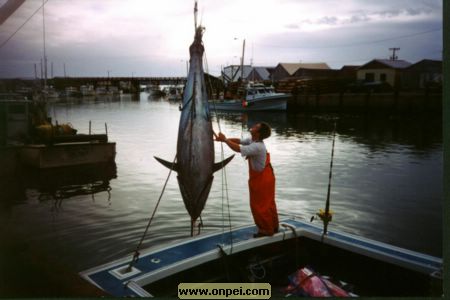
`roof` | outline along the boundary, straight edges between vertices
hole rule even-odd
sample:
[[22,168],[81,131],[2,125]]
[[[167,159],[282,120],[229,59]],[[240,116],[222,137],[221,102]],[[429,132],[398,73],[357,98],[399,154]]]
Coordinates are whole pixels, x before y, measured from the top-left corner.
[[278,63],[291,75],[293,75],[297,70],[302,68],[303,69],[330,69],[330,68],[326,63],[320,62],[322,63]]
[[262,80],[269,80],[270,72],[269,74],[268,68],[273,68],[271,67],[253,67],[254,71],[260,76]]
[[414,68],[418,66],[426,65],[431,66],[437,66],[442,68],[442,60],[435,60],[427,59],[423,59],[409,66],[408,68]]
[[356,70],[362,66],[358,65],[345,65],[339,70],[343,71],[346,70],[344,71]]
[[389,68],[398,69],[403,69],[408,67],[412,64],[411,63],[404,60],[398,60],[380,59],[375,59],[367,63],[360,67],[360,69],[363,69],[371,64],[376,63],[382,64],[383,65]]

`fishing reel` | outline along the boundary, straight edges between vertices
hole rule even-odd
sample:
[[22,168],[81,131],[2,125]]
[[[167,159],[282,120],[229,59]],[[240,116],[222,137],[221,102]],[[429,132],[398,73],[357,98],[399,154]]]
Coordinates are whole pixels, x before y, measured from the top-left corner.
[[334,213],[332,210],[329,210],[327,213],[325,210],[321,209],[319,209],[319,213],[316,214],[311,217],[310,222],[313,222],[316,216],[318,216],[322,221],[323,222],[328,224],[328,223],[332,221],[332,217]]

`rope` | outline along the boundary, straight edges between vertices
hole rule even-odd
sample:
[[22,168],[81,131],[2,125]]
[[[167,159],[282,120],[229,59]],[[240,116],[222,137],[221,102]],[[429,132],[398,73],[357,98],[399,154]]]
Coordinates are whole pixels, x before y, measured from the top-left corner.
[[[224,205],[224,192],[225,190],[227,204],[228,216],[229,227],[230,239],[230,255],[233,251],[233,243],[232,230],[231,215],[229,199],[228,188],[227,178],[226,174],[226,170],[224,166],[222,166],[222,189],[221,193],[222,205],[222,241],[224,241],[225,226]],[[219,114],[217,113],[216,102],[213,96],[213,107],[219,131],[221,133],[221,127]],[[223,162],[225,158],[224,154],[224,150],[223,143],[220,143],[221,151],[221,161]],[[204,57],[206,73],[210,74],[209,73],[208,64],[206,54],[206,49]],[[209,85],[212,93],[212,85],[210,80],[208,80]]]
[[[160,195],[155,207],[150,218],[143,235],[142,236],[137,246],[133,255],[133,257],[127,269],[127,272],[131,271],[132,267],[137,261],[139,258],[140,252],[139,254],[140,247],[141,247],[149,228],[154,217],[157,209],[160,203],[160,201],[163,195],[169,179],[171,175],[172,171],[172,168],[171,168],[169,172],[167,177]],[[172,163],[172,167],[175,165],[176,159],[177,157],[176,154]]]
[[22,29],[24,25],[26,25],[35,14],[49,1],[47,0],[37,9],[36,9],[30,17],[26,19],[26,21],[15,31],[3,42],[0,45],[0,49],[7,44],[10,39],[14,37],[16,33]]

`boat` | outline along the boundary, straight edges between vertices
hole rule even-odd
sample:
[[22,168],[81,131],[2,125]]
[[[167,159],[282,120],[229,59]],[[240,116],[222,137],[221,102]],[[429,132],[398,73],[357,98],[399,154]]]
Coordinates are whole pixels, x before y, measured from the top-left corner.
[[95,96],[95,91],[94,86],[89,84],[90,85],[81,85],[80,87],[80,91],[83,97],[91,96]]
[[21,165],[43,169],[48,168],[72,166],[101,163],[111,163],[115,161],[116,150],[116,143],[108,141],[107,126],[105,123],[106,134],[91,134],[90,129],[88,134],[80,134],[72,127],[70,123],[64,124],[52,124],[45,107],[46,103],[44,102],[24,100],[0,100],[0,142],[0,146],[12,148],[16,162],[12,165]]
[[166,94],[168,95],[168,100],[171,101],[177,101],[182,100],[183,96],[183,92],[184,86],[182,85],[176,85],[168,87]]
[[256,282],[270,283],[272,296],[287,296],[283,291],[289,284],[289,275],[307,265],[319,274],[326,274],[354,286],[351,293],[360,296],[442,296],[442,281],[443,259],[350,234],[329,230],[325,235],[321,225],[294,218],[281,221],[279,232],[269,237],[253,238],[256,229],[254,225],[244,226],[177,241],[140,251],[139,259],[130,267],[130,262],[134,259],[131,255],[103,265],[81,272],[81,277],[110,295],[117,297],[130,297],[177,296],[177,288],[179,283],[196,282],[222,283],[229,282],[251,283]]
[[238,89],[238,95],[235,99],[212,100],[209,102],[212,110],[241,111],[241,112],[250,111],[286,111],[288,99],[292,96],[290,94],[282,93],[277,93],[272,86],[266,86],[261,83],[248,82],[243,88]]
[[73,166],[85,165],[101,163],[114,163],[116,153],[115,149],[115,142],[108,142],[105,135],[78,135],[73,138],[68,138],[64,141],[47,144],[40,143],[38,144],[26,144],[21,147],[19,151],[19,159],[22,164],[26,166],[42,169],[51,168]]

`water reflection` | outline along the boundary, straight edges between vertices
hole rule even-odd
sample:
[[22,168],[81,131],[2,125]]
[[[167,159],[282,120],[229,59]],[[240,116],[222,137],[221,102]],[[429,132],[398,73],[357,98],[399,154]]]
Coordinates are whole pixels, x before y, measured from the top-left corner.
[[36,196],[39,201],[48,201],[50,200],[54,202],[53,208],[58,209],[61,207],[63,200],[78,196],[90,196],[95,202],[95,195],[102,192],[107,192],[107,200],[110,205],[111,198],[111,190],[110,181],[117,177],[117,168],[115,163],[105,163],[66,167],[47,169],[23,168],[17,170],[13,176],[11,182],[3,180],[3,184],[15,183],[7,188],[6,198],[13,201],[4,201],[2,205],[12,205],[20,202],[26,200],[26,190],[33,190]]
[[256,123],[261,121],[268,122],[276,134],[287,138],[304,137],[307,133],[322,135],[330,135],[333,129],[333,124],[336,119],[337,125],[337,134],[343,139],[348,139],[355,143],[364,145],[374,151],[382,151],[388,145],[393,144],[410,146],[422,152],[440,147],[442,140],[442,118],[439,116],[416,115],[412,116],[398,115],[394,116],[386,115],[365,115],[361,114],[357,115],[333,114],[305,114],[281,112],[248,112],[242,113],[218,112],[216,118],[217,119],[240,125],[242,131],[246,131]]

